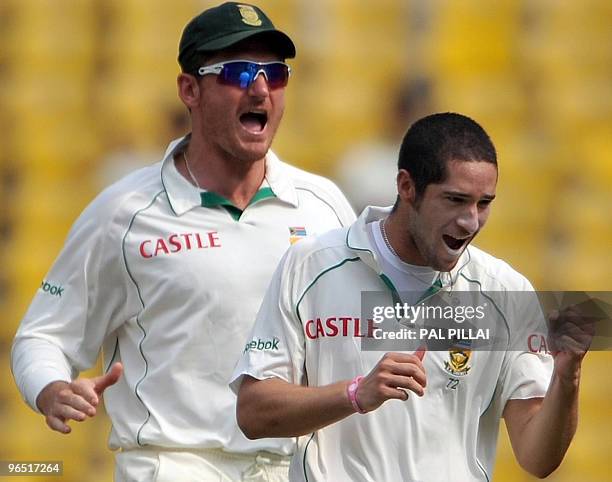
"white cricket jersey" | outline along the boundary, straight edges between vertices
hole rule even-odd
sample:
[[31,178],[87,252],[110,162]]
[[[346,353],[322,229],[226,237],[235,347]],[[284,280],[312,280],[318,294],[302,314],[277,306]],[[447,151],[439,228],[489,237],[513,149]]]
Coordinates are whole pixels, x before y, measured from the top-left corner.
[[171,143],[162,162],[135,172],[104,191],[89,205],[72,228],[62,252],[43,281],[17,333],[12,354],[13,371],[19,389],[33,409],[40,390],[53,380],[69,380],[93,365],[102,346],[107,369],[115,360],[124,362],[124,376],[104,393],[106,408],[112,420],[110,448],[131,448],[149,445],[186,448],[219,448],[231,452],[247,453],[265,450],[288,455],[293,448],[283,440],[249,441],[238,428],[235,418],[235,395],[227,388],[231,373],[245,345],[266,288],[278,262],[289,245],[309,235],[350,224],[356,218],[348,202],[331,181],[284,164],[270,151],[267,156],[265,182],[243,213],[219,195],[198,190],[179,173],[172,157],[189,143],[188,137]]
[[[425,395],[421,398],[412,394],[407,401],[390,400],[366,415],[355,414],[299,439],[290,470],[290,481],[428,481],[489,481],[493,471],[500,417],[507,400],[545,396],[552,371],[551,356],[529,352],[524,329],[515,333],[508,323],[499,332],[506,333],[508,346],[524,346],[525,350],[465,351],[466,357],[458,363],[451,358],[451,351],[427,351],[423,362],[427,376]],[[295,384],[322,386],[368,374],[380,359],[384,352],[362,350],[361,342],[369,336],[369,328],[360,323],[362,291],[387,292],[390,306],[394,288],[381,272],[369,238],[367,224],[385,217],[391,209],[368,208],[350,228],[335,230],[292,247],[281,261],[265,297],[251,336],[252,342],[235,369],[231,386],[237,392],[244,374],[259,379],[276,377]],[[438,282],[440,296],[451,296],[458,291],[478,293],[488,291],[497,293],[495,312],[509,319],[531,320],[542,316],[540,309],[516,307],[503,293],[534,290],[529,282],[505,263],[470,245],[451,273],[441,273]]]

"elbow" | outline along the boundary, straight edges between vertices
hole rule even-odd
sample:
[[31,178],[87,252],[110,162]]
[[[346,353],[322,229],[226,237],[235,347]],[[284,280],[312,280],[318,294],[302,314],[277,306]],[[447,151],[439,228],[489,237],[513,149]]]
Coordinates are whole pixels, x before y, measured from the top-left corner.
[[526,449],[520,454],[516,454],[520,466],[531,475],[539,479],[545,479],[555,472],[561,464],[565,456],[566,450],[547,450],[540,452],[532,449],[530,450]]
[[538,479],[544,479],[546,478],[553,473],[556,468],[556,467],[551,470],[535,471],[537,472],[530,472],[531,475]]
[[249,411],[241,408],[238,404],[236,414],[238,426],[245,436],[250,440],[255,440],[264,437],[260,428],[258,427],[257,418],[247,412]]
[[544,479],[551,475],[560,465],[561,461],[553,461],[546,464],[542,464],[537,466],[530,466],[532,467],[523,466],[523,468],[533,476],[539,479]]
[[257,380],[249,376],[245,376],[238,391],[236,410],[236,419],[239,427],[245,436],[251,440],[273,437],[288,437],[294,435],[288,435],[282,428],[281,422],[283,403],[283,399],[275,388],[278,381],[274,379]]
[[236,415],[237,423],[240,429],[247,438],[251,440],[255,440],[269,436],[265,429],[267,425],[265,411],[258,408],[258,399],[257,394],[250,390],[250,382],[248,388],[244,382],[238,393],[236,409]]
[[247,425],[244,425],[239,422],[238,424],[242,432],[248,440],[256,440],[262,438],[257,432]]

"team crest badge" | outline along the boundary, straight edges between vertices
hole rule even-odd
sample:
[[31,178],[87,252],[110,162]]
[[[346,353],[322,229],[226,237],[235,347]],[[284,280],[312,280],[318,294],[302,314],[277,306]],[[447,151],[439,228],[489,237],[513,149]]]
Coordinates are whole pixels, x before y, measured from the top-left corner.
[[289,240],[290,244],[294,244],[301,239],[307,236],[307,233],[305,227],[289,227],[290,236]]
[[472,351],[468,349],[456,346],[449,349],[449,360],[444,362],[445,368],[450,374],[457,376],[462,376],[467,375],[471,367],[469,363]]
[[252,6],[248,5],[237,5],[241,15],[243,23],[252,26],[258,26],[262,25],[262,22],[258,15],[256,11]]

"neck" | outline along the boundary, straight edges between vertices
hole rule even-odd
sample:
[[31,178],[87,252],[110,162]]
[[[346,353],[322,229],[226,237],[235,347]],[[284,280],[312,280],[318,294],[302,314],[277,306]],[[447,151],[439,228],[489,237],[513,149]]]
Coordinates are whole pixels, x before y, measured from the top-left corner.
[[383,222],[388,240],[396,254],[403,262],[414,265],[423,266],[423,261],[419,252],[413,240],[408,231],[405,221],[405,217],[399,216],[397,211],[389,215]]
[[185,152],[189,169],[182,155],[175,158],[176,167],[182,175],[191,182],[190,170],[198,186],[202,189],[214,192],[228,199],[239,209],[244,209],[262,184],[265,174],[265,158],[251,162],[238,160],[234,158],[221,158],[214,156],[207,156],[190,144]]

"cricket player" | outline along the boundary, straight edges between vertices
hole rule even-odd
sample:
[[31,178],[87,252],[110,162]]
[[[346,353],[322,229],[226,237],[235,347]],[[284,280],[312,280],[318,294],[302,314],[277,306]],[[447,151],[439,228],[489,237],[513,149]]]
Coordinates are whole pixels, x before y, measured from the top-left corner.
[[[276,29],[261,8],[243,3],[228,2],[202,12],[186,25],[179,44],[178,95],[191,114],[192,133],[170,143],[162,161],[135,172],[102,192],[84,211],[70,231],[63,250],[45,278],[19,328],[12,350],[12,367],[16,383],[27,403],[44,416],[50,429],[69,434],[71,422],[95,416],[103,394],[112,425],[109,446],[117,451],[115,481],[286,481],[292,444],[274,438],[251,442],[240,432],[235,419],[235,396],[227,386],[236,361],[241,354],[272,273],[286,249],[306,236],[351,224],[355,217],[347,201],[332,182],[283,163],[270,149],[285,108],[284,94],[292,72],[284,60],[295,57],[295,47],[288,35]],[[93,366],[102,347],[106,374],[92,379],[77,378],[79,372]]]
[[[416,122],[404,137],[399,155],[398,198],[394,208],[368,207],[353,225],[312,238],[291,248],[280,263],[264,299],[251,338],[233,375],[232,388],[238,392],[238,423],[248,437],[300,437],[290,470],[291,481],[490,481],[492,476],[500,418],[504,417],[516,457],[523,468],[541,478],[551,473],[561,462],[576,429],[580,367],[590,339],[581,329],[563,339],[551,354],[530,351],[520,323],[535,323],[542,314],[538,304],[514,302],[513,293],[534,290],[528,280],[504,262],[470,244],[486,223],[496,191],[498,173],[495,148],[485,131],[473,120],[455,113],[430,115]],[[497,331],[506,350],[475,350],[454,346],[446,350],[365,351],[362,344],[374,331],[360,321],[363,292],[383,292],[391,299],[408,292],[422,299],[453,296],[456,292],[497,293],[489,305],[500,320],[519,320],[518,329],[509,321]]]

